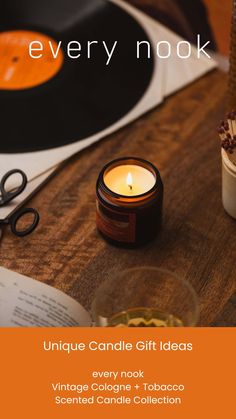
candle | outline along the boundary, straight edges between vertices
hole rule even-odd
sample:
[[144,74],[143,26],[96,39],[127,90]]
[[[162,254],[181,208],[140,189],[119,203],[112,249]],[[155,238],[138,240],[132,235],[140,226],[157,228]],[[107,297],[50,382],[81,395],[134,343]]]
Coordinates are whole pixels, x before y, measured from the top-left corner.
[[100,173],[97,184],[97,226],[99,231],[105,239],[113,244],[131,247],[137,246],[145,243],[153,239],[160,229],[162,218],[163,190],[163,186],[159,171],[150,163],[142,159],[130,157],[116,160],[106,165]]
[[148,192],[153,188],[156,182],[156,178],[152,172],[141,166],[132,164],[134,165],[122,165],[114,167],[114,168],[106,173],[104,177],[104,181],[107,187],[112,191],[120,195],[125,196],[138,196]]

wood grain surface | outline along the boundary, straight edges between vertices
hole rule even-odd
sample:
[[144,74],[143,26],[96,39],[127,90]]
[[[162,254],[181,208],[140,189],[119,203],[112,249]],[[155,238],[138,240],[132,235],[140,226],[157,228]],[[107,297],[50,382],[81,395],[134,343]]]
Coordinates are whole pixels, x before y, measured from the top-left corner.
[[[199,325],[206,326],[211,325],[236,326],[236,222],[223,211],[221,199],[221,166],[219,142],[216,133],[216,126],[224,114],[226,105],[226,76],[218,71],[214,71],[168,99],[164,104],[117,133],[107,138],[71,159],[65,167],[31,200],[30,205],[37,208],[41,215],[41,224],[33,235],[24,239],[15,238],[7,228],[0,244],[0,265],[49,284],[67,293],[89,309],[97,288],[101,282],[118,271],[131,267],[151,265],[167,268],[192,283],[198,294],[201,307],[201,317]],[[138,156],[149,160],[155,164],[161,172],[165,187],[164,224],[162,232],[155,241],[139,249],[133,250],[122,249],[110,246],[98,234],[95,223],[95,184],[101,168],[112,159],[128,155]]]
[[[236,267],[235,260],[236,238],[236,222],[226,215],[222,207],[221,198],[221,166],[219,145],[215,129],[225,110],[226,77],[217,70],[168,99],[163,105],[124,129],[81,153],[70,161],[30,203],[40,211],[41,217],[40,226],[32,236],[22,239],[14,238],[7,229],[1,242],[0,261],[1,265],[54,286],[66,292],[89,309],[97,287],[102,281],[116,272],[131,267],[143,265],[152,265],[168,268],[192,283],[198,294],[201,306],[201,318],[200,325],[236,325],[236,306],[234,294],[236,290]],[[128,155],[140,156],[151,161],[160,169],[165,185],[165,213],[163,231],[155,241],[142,248],[134,250],[121,249],[113,247],[104,242],[97,232],[95,224],[95,185],[99,172],[105,163],[115,158]]]

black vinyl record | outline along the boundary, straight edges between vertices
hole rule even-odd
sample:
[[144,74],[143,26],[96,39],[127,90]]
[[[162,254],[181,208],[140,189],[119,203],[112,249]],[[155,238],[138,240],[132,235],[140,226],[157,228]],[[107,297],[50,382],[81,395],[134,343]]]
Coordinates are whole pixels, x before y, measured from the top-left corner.
[[[86,138],[101,131],[110,126],[126,115],[140,100],[149,86],[154,70],[154,59],[137,59],[136,45],[137,41],[148,41],[147,35],[142,27],[126,12],[111,2],[104,0],[41,0],[36,2],[31,0],[1,0],[0,27],[0,33],[19,30],[43,33],[58,42],[62,41],[63,55],[63,63],[56,75],[49,80],[37,86],[25,89],[11,90],[0,88],[0,113],[1,129],[0,152],[5,153],[27,152],[52,148],[72,143]],[[79,41],[82,45],[80,58],[75,60],[67,57],[67,44],[73,40]],[[105,40],[110,49],[114,42],[119,41],[109,65],[106,65],[107,56],[102,44]],[[91,58],[87,58],[87,41],[98,40],[92,51]],[[10,59],[17,61],[17,56]]]

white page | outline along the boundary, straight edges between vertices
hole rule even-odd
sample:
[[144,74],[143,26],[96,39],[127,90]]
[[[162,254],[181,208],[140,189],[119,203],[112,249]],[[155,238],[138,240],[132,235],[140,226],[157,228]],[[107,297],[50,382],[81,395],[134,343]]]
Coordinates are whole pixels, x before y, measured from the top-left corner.
[[89,313],[76,301],[62,292],[45,284],[14,272],[8,270],[4,268],[0,268],[0,327],[87,327],[91,326],[91,319]]
[[[55,167],[55,168],[44,173],[40,176],[39,176],[30,182],[28,182],[27,186],[22,194],[17,197],[7,205],[2,207],[0,207],[0,220],[5,219],[19,207],[21,206],[44,185],[50,178],[57,169],[57,167]],[[36,209],[40,210],[39,208]]]

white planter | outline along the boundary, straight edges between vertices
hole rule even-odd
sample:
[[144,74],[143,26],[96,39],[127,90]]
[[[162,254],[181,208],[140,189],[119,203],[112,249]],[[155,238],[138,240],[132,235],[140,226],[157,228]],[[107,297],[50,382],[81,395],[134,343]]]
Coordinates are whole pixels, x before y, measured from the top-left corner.
[[222,150],[222,195],[223,205],[226,212],[232,217],[236,219],[236,165],[231,162],[227,154],[223,148]]

